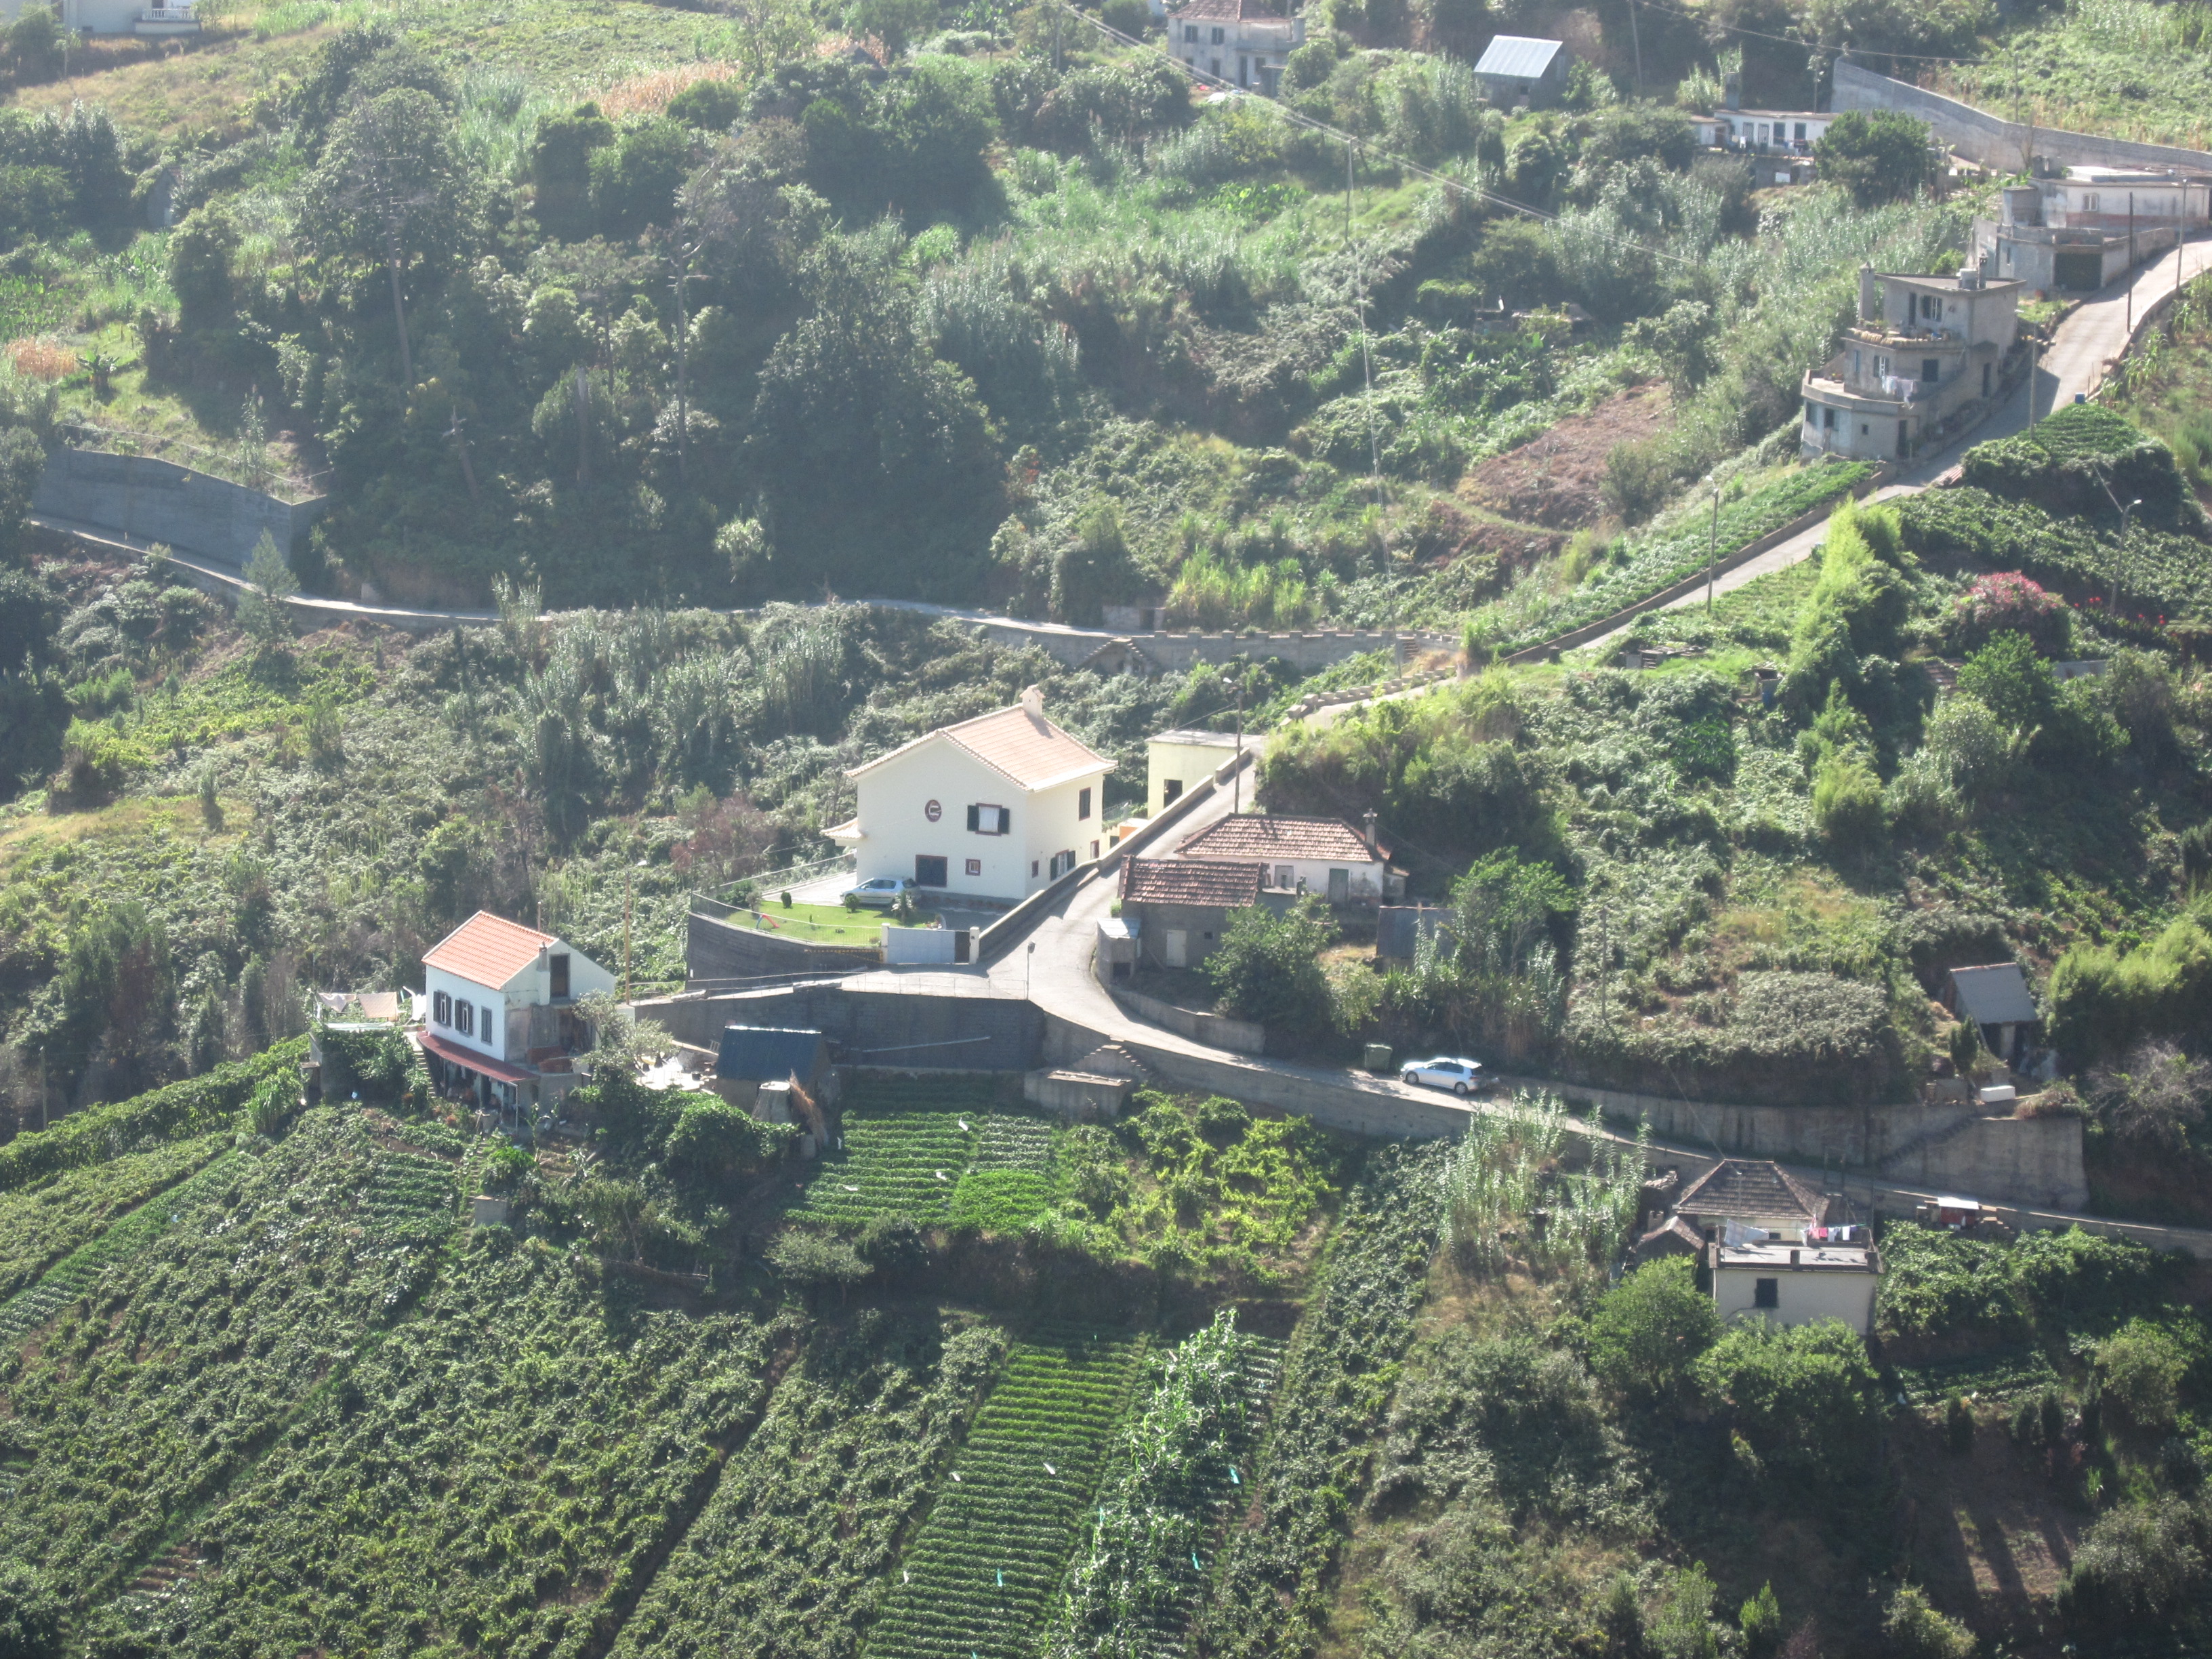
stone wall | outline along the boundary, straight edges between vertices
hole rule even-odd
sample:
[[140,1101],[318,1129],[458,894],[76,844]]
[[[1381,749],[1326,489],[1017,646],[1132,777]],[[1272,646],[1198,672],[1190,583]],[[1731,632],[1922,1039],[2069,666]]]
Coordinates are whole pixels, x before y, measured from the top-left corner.
[[839,1062],[911,1069],[1025,1072],[1039,1064],[1044,1015],[1028,1000],[1002,996],[957,996],[852,989],[837,983],[813,983],[756,992],[674,997],[639,1001],[637,1013],[665,1026],[678,1042],[718,1048],[723,1027],[733,1024],[820,1030],[832,1042]]
[[854,972],[876,966],[878,952],[873,950],[814,945],[732,924],[695,910],[687,915],[685,963],[687,980],[693,981],[748,981],[793,974]]
[[157,459],[63,447],[49,456],[33,500],[33,512],[144,543],[160,542],[183,551],[242,568],[265,529],[281,550],[289,551],[327,506],[322,497],[295,504]]
[[1733,1106],[1525,1078],[1500,1078],[1505,1087],[1546,1090],[1595,1105],[1619,1127],[1646,1119],[1656,1135],[1735,1156],[1763,1158],[1828,1169],[1870,1170],[1902,1184],[1955,1187],[1968,1197],[2075,1209],[2087,1200],[2081,1121],[2075,1117],[1991,1118],[1966,1103],[1850,1106]]
[[2062,166],[2212,168],[2212,155],[2185,149],[2077,133],[2012,122],[1948,97],[1872,71],[1845,59],[1834,64],[1832,106],[1836,111],[1888,109],[1903,112],[1928,122],[1935,137],[1953,150],[1985,165],[2012,173],[2024,170],[2027,155],[2040,155]]

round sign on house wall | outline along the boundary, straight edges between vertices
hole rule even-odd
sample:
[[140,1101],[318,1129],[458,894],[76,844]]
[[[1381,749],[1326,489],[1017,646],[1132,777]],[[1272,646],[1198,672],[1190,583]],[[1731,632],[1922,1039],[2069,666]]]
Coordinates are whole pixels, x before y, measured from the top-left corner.
[[937,799],[931,799],[925,805],[925,815],[927,820],[933,823],[939,822],[942,813],[942,806]]

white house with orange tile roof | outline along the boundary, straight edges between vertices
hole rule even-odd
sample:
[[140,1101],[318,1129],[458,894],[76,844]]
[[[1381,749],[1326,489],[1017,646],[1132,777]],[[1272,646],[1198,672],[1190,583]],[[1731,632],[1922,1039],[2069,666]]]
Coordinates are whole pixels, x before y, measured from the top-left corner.
[[1249,813],[1231,815],[1188,837],[1176,851],[1183,860],[1251,861],[1265,866],[1267,886],[1322,896],[1332,904],[1376,903],[1387,896],[1391,882],[1385,850],[1371,835],[1339,819],[1285,815]]
[[555,936],[480,910],[425,954],[422,1046],[435,1076],[447,1084],[465,1083],[485,1104],[535,1101],[542,1066],[560,1055],[589,1040],[568,1011],[582,995],[616,990],[615,975]]
[[1045,717],[1041,690],[1033,685],[1010,708],[932,732],[847,773],[856,784],[857,815],[825,833],[854,852],[857,878],[906,878],[931,897],[954,896],[1016,902],[1083,862],[1097,859],[1104,847],[1103,785],[1114,765]]

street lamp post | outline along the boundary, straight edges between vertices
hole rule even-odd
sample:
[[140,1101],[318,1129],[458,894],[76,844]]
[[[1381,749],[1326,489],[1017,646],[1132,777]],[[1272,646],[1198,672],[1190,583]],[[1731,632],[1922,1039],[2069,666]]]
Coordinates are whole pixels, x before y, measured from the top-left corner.
[[2117,554],[2114,587],[2115,610],[2118,609],[2124,602],[2124,563],[2133,512],[2142,505],[2142,498],[2135,498],[2122,507],[2122,525],[2119,544]]

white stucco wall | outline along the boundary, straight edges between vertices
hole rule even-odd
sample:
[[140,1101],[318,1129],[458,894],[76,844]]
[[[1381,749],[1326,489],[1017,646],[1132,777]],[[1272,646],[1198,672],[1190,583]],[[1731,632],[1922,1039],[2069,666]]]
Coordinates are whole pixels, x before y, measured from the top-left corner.
[[[427,1029],[445,1040],[496,1059],[520,1064],[526,1056],[514,1050],[508,1041],[509,1012],[551,1003],[549,957],[565,951],[570,959],[569,996],[563,1006],[594,992],[612,994],[618,988],[617,976],[562,942],[541,953],[540,963],[526,968],[503,988],[488,988],[426,963],[423,1006]],[[452,1000],[469,1001],[474,1011],[472,1034],[465,1035],[453,1024],[438,1022],[436,994],[442,991]]]
[[[1179,794],[1188,794],[1236,755],[1234,744],[1220,746],[1172,742],[1156,737],[1148,740],[1146,803],[1149,812],[1156,817],[1170,803],[1165,799],[1165,783],[1172,778],[1181,784]],[[1264,750],[1264,738],[1255,734],[1246,737],[1244,746],[1246,754],[1257,754]]]
[[[915,878],[918,856],[944,857],[947,862],[947,892],[1015,901],[1048,884],[1051,856],[1071,848],[1084,860],[1094,839],[1102,840],[1103,770],[1041,794],[1028,792],[941,738],[916,746],[890,763],[864,774],[857,780],[858,823],[863,837],[854,848],[857,881],[883,877]],[[972,805],[1004,806],[1011,815],[1006,835],[988,835],[967,830],[967,808]],[[1079,791],[1091,790],[1089,817],[1078,819]],[[927,811],[931,800],[938,803],[939,817],[933,823]]]
[[[1880,1279],[1877,1273],[1763,1266],[1718,1267],[1712,1274],[1717,1309],[1724,1321],[1740,1315],[1762,1316],[1786,1327],[1826,1319],[1838,1319],[1864,1334],[1871,1330],[1874,1297]],[[1777,1279],[1778,1306],[1770,1310],[1754,1307],[1755,1281],[1762,1277]]]

